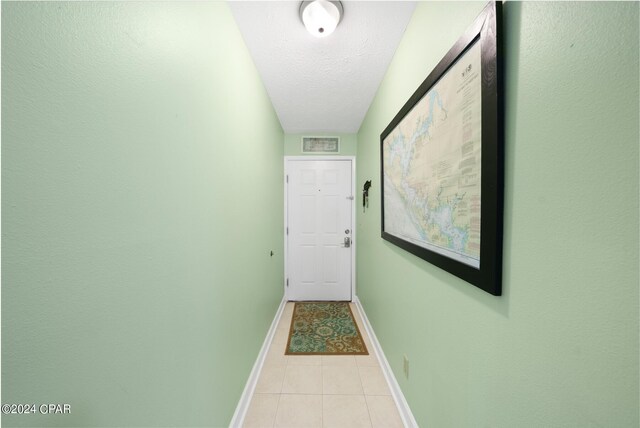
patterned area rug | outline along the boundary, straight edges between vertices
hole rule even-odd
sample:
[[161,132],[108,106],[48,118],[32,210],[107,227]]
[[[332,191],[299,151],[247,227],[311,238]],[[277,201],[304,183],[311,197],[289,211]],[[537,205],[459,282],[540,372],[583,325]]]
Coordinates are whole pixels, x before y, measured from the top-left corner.
[[368,355],[367,349],[354,319],[348,302],[295,302],[289,337],[285,354],[293,355]]

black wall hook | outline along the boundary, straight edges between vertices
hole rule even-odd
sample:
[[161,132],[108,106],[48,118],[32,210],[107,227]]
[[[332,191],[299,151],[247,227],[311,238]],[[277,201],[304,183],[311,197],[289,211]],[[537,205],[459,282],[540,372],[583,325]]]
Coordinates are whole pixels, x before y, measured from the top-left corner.
[[368,196],[369,189],[371,186],[371,180],[367,180],[364,185],[363,188],[363,212],[365,212],[369,204],[368,201]]

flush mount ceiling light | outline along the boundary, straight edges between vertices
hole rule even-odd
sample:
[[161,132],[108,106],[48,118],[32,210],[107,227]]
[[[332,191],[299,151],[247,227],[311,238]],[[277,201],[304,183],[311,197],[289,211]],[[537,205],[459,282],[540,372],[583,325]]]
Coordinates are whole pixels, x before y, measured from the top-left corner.
[[300,16],[307,30],[313,35],[317,37],[326,37],[334,31],[341,19],[343,14],[343,7],[341,1],[319,0],[303,1],[300,6]]

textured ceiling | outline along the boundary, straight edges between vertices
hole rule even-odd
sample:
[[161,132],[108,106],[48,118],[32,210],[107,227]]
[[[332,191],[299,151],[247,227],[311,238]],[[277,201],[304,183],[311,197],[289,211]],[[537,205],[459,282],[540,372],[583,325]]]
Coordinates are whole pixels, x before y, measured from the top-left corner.
[[299,1],[236,1],[229,3],[233,14],[264,83],[285,133],[356,133],[359,128],[398,45],[415,7],[415,2],[389,1],[343,1],[344,16],[334,33],[324,38],[315,38],[307,32],[299,17]]

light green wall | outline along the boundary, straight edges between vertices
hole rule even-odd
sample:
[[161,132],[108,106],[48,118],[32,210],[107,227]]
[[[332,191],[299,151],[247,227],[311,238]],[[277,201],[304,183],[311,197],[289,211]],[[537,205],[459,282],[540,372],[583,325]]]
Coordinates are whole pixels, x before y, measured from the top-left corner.
[[[638,426],[638,282],[638,219],[639,63],[638,3],[522,3],[509,1],[504,6],[506,175],[504,258],[504,296],[494,297],[380,239],[380,182],[374,179],[369,211],[358,214],[357,292],[416,418],[421,426],[446,427]],[[379,135],[400,108],[481,9],[484,3],[419,3],[358,135],[358,182],[379,175]],[[402,374],[402,354],[410,359],[409,381]]]
[[[302,145],[301,141],[303,136],[325,136],[340,137],[340,152],[336,155],[347,156],[355,156],[357,151],[357,134],[321,134],[311,133],[309,134],[285,134],[284,139],[284,152],[285,156],[293,156],[308,155],[313,156],[317,154],[302,153]],[[326,154],[318,154],[321,155],[328,155]]]
[[2,403],[70,403],[71,416],[2,416],[2,426],[227,426],[282,295],[283,268],[282,185],[283,132],[227,5],[222,2],[46,2],[2,3]]

